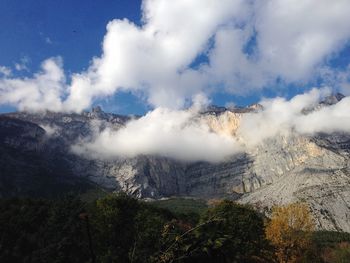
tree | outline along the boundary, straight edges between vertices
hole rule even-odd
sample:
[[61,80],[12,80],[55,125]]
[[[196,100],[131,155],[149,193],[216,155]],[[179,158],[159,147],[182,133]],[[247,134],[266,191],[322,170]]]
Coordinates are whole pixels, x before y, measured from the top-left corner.
[[224,200],[213,208],[208,210],[201,219],[200,223],[210,222],[199,228],[196,232],[197,238],[201,240],[205,257],[202,262],[263,262],[266,256],[267,244],[264,233],[264,223],[262,215],[252,209],[248,206],[238,204],[232,201]]
[[85,230],[84,226],[79,218],[79,214],[83,211],[83,205],[79,200],[68,196],[62,199],[56,200],[20,199],[0,200],[0,262],[53,262],[57,263],[66,262],[87,262],[90,258]]
[[124,193],[110,194],[104,198],[97,200],[96,204],[91,210],[91,231],[93,240],[93,244],[96,249],[96,254],[97,262],[116,262],[145,263],[150,262],[161,247],[161,233],[164,225],[173,218],[173,214],[168,211],[140,201]]
[[237,204],[231,201],[225,200],[207,211],[202,215],[199,223],[195,227],[189,227],[175,220],[172,224],[167,225],[164,234],[168,242],[166,247],[161,254],[163,256],[156,262],[224,262],[271,262],[265,259],[267,254],[267,243],[264,232],[264,224],[262,216],[253,210],[246,206]]
[[139,207],[138,201],[124,193],[110,194],[106,197],[96,201],[96,205],[93,211],[91,211],[93,215],[91,218],[92,228],[92,238],[97,244],[97,262],[129,262],[129,252],[134,243],[135,233],[135,220]]
[[280,263],[292,262],[296,262],[303,252],[309,248],[311,244],[312,232],[315,227],[314,221],[307,205],[302,203],[293,203],[288,205],[273,208],[271,219],[268,223],[265,230],[266,237],[276,247],[276,255]]

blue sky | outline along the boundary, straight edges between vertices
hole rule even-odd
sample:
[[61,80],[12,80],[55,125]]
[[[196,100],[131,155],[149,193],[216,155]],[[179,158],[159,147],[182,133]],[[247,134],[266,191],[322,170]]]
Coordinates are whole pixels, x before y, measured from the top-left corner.
[[93,56],[98,56],[101,52],[101,43],[106,31],[106,26],[109,21],[115,18],[126,18],[138,22],[140,19],[140,5],[141,1],[134,0],[130,1],[126,0],[111,0],[97,1],[91,0],[79,1],[59,0],[61,1],[45,0],[2,0],[0,3],[0,21],[1,25],[0,38],[0,49],[7,52],[0,52],[0,60],[3,66],[11,66],[15,63],[20,61],[23,57],[28,57],[30,60],[29,64],[31,71],[36,71],[43,60],[49,57],[60,55],[64,58],[65,70],[75,72],[80,71],[87,67],[89,62]]
[[[78,72],[87,68],[92,57],[101,55],[101,43],[106,32],[106,26],[109,21],[115,18],[127,18],[139,24],[141,16],[140,12],[141,0],[106,0],[100,1],[90,0],[78,1],[62,0],[58,1],[48,0],[1,0],[0,5],[0,23],[1,27],[0,34],[0,65],[14,67],[16,63],[21,63],[25,59],[28,70],[14,73],[20,76],[29,76],[38,70],[42,61],[50,57],[61,56],[64,60],[64,68],[66,72]],[[130,93],[121,93],[107,101],[102,100],[95,103],[103,105],[106,110],[129,114],[142,114],[149,108]],[[14,107],[0,106],[0,111],[4,112],[16,110]]]
[[[47,58],[60,56],[63,60],[63,67],[68,83],[72,74],[87,71],[93,57],[100,57],[103,51],[101,47],[103,39],[106,34],[106,25],[110,20],[126,18],[137,26],[141,26],[141,1],[135,0],[72,1],[64,0],[57,1],[47,0],[1,0],[0,5],[0,65],[12,69],[12,78],[30,77],[40,70],[41,63]],[[207,93],[212,104],[225,105],[230,102],[242,106],[256,102],[263,96],[269,97],[282,96],[289,98],[310,88],[315,85],[322,86],[329,83],[315,74],[309,74],[307,79],[299,80],[302,73],[295,77],[279,71],[278,66],[270,65],[272,69],[266,75],[273,75],[274,80],[281,76],[288,80],[267,82],[265,86],[244,93],[245,86],[238,93],[236,87],[231,89],[234,85],[239,86],[240,81],[233,80],[227,81],[226,88],[216,88],[214,92]],[[115,91],[113,96],[98,96],[93,100],[92,105],[101,104],[105,110],[126,114],[142,114],[153,107],[149,104],[159,105],[154,100],[146,101],[144,92],[134,91],[138,88],[122,89]],[[347,32],[340,31],[334,38],[340,38],[330,47],[326,47],[311,63],[313,68],[320,66],[330,68],[333,76],[339,70],[346,71],[350,60],[350,49],[347,44],[348,40]],[[266,29],[262,28],[259,32],[251,35],[244,45],[243,54],[253,56],[258,36],[264,36]],[[197,68],[202,64],[208,62],[209,50],[197,52],[196,58],[186,69]],[[232,74],[249,76],[241,79],[254,78],[249,69],[242,69],[238,67]],[[13,110],[16,105],[5,103],[0,106],[0,112]],[[261,56],[265,50],[260,50],[257,54]],[[314,32],[306,32],[303,37],[307,36]],[[268,9],[263,15],[269,16]],[[213,70],[208,73],[209,75],[217,71]],[[260,63],[259,68],[263,67],[264,63]],[[300,65],[295,64],[296,71]],[[200,12],[200,8],[192,12]],[[180,25],[183,18],[179,17]],[[323,18],[315,17],[316,21]],[[249,26],[244,29],[248,32]],[[325,36],[330,33],[326,30]],[[138,83],[144,83],[143,79]],[[337,89],[337,83],[333,87]],[[286,32],[290,28],[285,28]],[[138,96],[132,94],[142,94]]]

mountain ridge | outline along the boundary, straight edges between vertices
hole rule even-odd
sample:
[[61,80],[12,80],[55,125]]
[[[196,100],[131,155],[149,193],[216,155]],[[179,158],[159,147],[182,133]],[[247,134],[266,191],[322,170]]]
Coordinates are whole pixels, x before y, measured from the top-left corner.
[[[217,163],[211,163],[203,161],[186,162],[164,157],[143,155],[132,158],[121,158],[113,160],[93,159],[71,153],[71,145],[78,140],[93,136],[94,122],[99,121],[98,129],[111,128],[118,130],[135,117],[102,112],[102,108],[95,108],[90,112],[76,113],[50,113],[32,114],[23,112],[0,115],[0,150],[3,161],[0,165],[1,171],[10,172],[11,176],[2,173],[0,193],[4,196],[11,196],[11,187],[16,188],[15,195],[20,194],[22,189],[30,188],[27,182],[40,173],[47,172],[56,182],[71,180],[73,185],[85,182],[113,191],[123,190],[140,198],[158,198],[174,196],[181,196],[210,199],[215,198],[230,198],[240,202],[252,204],[265,210],[275,205],[298,201],[304,201],[309,204],[320,229],[350,231],[349,219],[350,211],[350,135],[346,133],[318,134],[313,136],[302,136],[298,134],[292,134],[288,136],[279,135],[264,141],[247,152],[238,153],[227,160]],[[239,125],[241,114],[252,113],[263,109],[257,104],[251,107],[231,109],[212,106],[201,112],[198,117],[207,122],[212,131],[233,135]],[[334,104],[341,100],[341,96],[335,96],[326,103],[320,103],[321,107]],[[15,158],[16,154],[23,155],[23,150],[36,158],[33,164],[29,157]],[[17,179],[10,184],[3,183],[12,176]],[[38,172],[35,167],[37,163],[44,168]],[[16,125],[20,127],[18,132],[12,131]],[[34,175],[26,178],[25,173]],[[23,170],[15,168],[24,166]]]

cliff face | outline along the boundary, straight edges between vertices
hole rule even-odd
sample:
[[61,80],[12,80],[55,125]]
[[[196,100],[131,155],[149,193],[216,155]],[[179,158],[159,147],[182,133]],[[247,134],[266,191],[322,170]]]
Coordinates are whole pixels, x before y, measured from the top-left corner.
[[[267,207],[299,201],[305,201],[309,204],[317,220],[317,224],[319,228],[325,229],[350,231],[350,226],[349,222],[350,216],[350,160],[349,156],[350,138],[349,134],[335,134],[331,135],[324,135],[311,138],[292,136],[285,138],[280,137],[263,143],[254,154],[254,164],[251,169],[251,175],[255,173],[257,182],[253,189],[247,189],[247,193],[239,199],[241,202],[254,204],[259,207]],[[253,185],[249,182],[247,182],[250,188]]]
[[93,187],[86,181],[77,176],[67,167],[69,156],[58,140],[56,143],[51,143],[51,139],[47,135],[44,129],[34,123],[17,119],[0,116],[0,197],[33,196],[35,197],[46,196],[54,197],[63,192],[79,191]]
[[[217,198],[226,197],[253,204],[259,208],[265,209],[274,205],[297,201],[305,201],[309,203],[317,221],[318,226],[323,229],[350,231],[350,135],[342,133],[330,134],[320,134],[311,137],[295,134],[281,135],[265,140],[260,144],[221,163],[213,163],[201,162],[187,163],[156,156],[139,156],[134,158],[113,160],[88,159],[70,152],[70,146],[78,140],[92,136],[93,129],[102,129],[107,126],[117,130],[125,125],[129,117],[105,113],[98,109],[92,111],[81,114],[48,113],[44,114],[12,113],[0,118],[0,137],[2,157],[1,170],[19,179],[6,184],[10,177],[3,172],[0,179],[0,191],[3,196],[10,195],[11,189],[17,185],[16,193],[22,193],[18,186],[30,189],[26,182],[25,173],[36,175],[35,166],[30,159],[19,159],[10,153],[35,152],[41,167],[48,167],[63,174],[92,182],[112,190],[123,190],[142,198],[146,197],[157,198],[171,196],[190,196],[204,198]],[[220,133],[231,136],[237,133],[243,114],[261,110],[260,104],[249,108],[235,109],[212,108],[199,114],[197,118],[208,125],[213,132]],[[63,177],[51,172],[52,177],[58,182]],[[19,163],[26,168],[16,172]]]

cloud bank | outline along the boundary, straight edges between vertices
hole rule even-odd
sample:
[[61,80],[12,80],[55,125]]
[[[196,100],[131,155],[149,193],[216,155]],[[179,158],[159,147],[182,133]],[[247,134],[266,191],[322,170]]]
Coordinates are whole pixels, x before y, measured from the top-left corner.
[[282,98],[267,99],[260,102],[264,109],[257,113],[248,113],[243,115],[239,129],[237,133],[239,137],[243,138],[243,143],[249,147],[255,146],[262,142],[266,139],[281,135],[287,136],[293,133],[304,135],[314,135],[318,133],[346,132],[350,133],[350,97],[346,97],[336,104],[326,106],[321,103],[325,97],[331,93],[330,89],[325,88],[323,89],[314,89],[301,95],[298,95],[289,100]]
[[[141,155],[153,155],[172,158],[183,161],[199,161],[218,162],[227,160],[236,154],[248,152],[268,139],[280,136],[288,136],[294,134],[310,136],[319,133],[345,132],[350,133],[350,97],[346,97],[334,105],[326,105],[322,102],[330,93],[330,89],[314,89],[304,94],[296,96],[289,100],[283,98],[267,99],[260,102],[264,109],[257,112],[238,114],[227,112],[222,114],[233,114],[235,119],[221,118],[216,116],[201,114],[198,107],[187,110],[171,110],[163,108],[159,108],[138,119],[132,120],[118,130],[108,127],[103,130],[95,129],[95,134],[92,139],[82,141],[71,148],[75,153],[99,159],[132,158]],[[212,119],[216,117],[222,129],[213,129],[210,123]],[[235,123],[239,124],[235,131]]]
[[73,151],[78,154],[88,155],[89,157],[106,159],[117,158],[131,158],[140,155],[154,155],[172,158],[184,161],[207,161],[216,162],[221,161],[241,151],[241,147],[234,137],[213,132],[204,121],[195,118],[198,112],[194,109],[183,111],[175,111],[163,108],[158,108],[139,119],[128,122],[125,127],[116,131],[111,128],[107,128],[100,132],[96,132],[95,137],[91,142],[84,141],[72,147]]
[[[209,95],[216,92],[226,92],[236,94],[246,94],[281,83],[287,84],[294,83],[301,85],[325,76],[324,72],[328,68],[327,80],[331,78],[337,82],[342,79],[342,83],[333,83],[345,90],[349,89],[348,78],[340,77],[348,74],[348,68],[341,74],[337,70],[328,67],[329,60],[337,55],[347,44],[350,38],[350,2],[346,0],[331,1],[327,0],[284,1],[276,0],[259,1],[255,0],[223,0],[219,2],[215,0],[144,0],[142,4],[142,24],[139,26],[125,19],[116,19],[109,22],[102,44],[102,55],[92,59],[88,70],[65,77],[61,62],[56,59],[49,59],[43,63],[42,72],[37,73],[31,78],[12,78],[7,74],[1,77],[0,86],[1,104],[11,104],[22,110],[81,111],[89,107],[95,99],[111,96],[119,91],[131,91],[141,95],[152,107],[167,107],[173,109],[179,109],[191,103],[191,98],[200,92]],[[49,84],[43,85],[44,79]],[[67,84],[66,79],[72,80]]]

